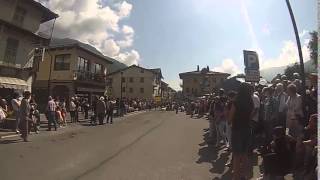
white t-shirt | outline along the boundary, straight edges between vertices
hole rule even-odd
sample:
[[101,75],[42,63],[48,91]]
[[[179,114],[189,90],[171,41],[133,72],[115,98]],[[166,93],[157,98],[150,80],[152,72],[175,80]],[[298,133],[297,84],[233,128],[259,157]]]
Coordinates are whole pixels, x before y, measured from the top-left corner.
[[255,94],[253,94],[252,98],[254,106],[254,109],[258,109],[258,110],[252,118],[252,120],[256,121],[257,123],[259,119],[259,111],[260,105],[260,101],[259,97]]

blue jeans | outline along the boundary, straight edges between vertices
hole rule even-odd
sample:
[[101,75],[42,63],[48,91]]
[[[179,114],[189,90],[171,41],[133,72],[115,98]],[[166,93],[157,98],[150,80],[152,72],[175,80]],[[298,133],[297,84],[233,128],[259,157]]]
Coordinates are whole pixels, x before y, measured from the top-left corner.
[[51,126],[53,122],[55,130],[57,129],[56,117],[54,116],[56,116],[55,111],[49,111],[48,114],[48,130],[51,130]]

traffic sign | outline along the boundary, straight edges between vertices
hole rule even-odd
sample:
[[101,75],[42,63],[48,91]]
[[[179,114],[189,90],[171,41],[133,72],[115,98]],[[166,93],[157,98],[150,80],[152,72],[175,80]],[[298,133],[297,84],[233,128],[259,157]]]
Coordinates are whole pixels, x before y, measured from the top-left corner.
[[258,54],[254,51],[250,51],[244,50],[244,55],[245,73],[246,76],[245,79],[247,82],[259,82],[260,80],[259,62]]

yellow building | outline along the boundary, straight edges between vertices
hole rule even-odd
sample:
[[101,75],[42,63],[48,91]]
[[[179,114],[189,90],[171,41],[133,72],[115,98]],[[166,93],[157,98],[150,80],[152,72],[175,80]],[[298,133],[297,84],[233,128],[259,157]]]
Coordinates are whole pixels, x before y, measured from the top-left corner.
[[106,77],[108,66],[113,63],[111,58],[105,56],[101,53],[91,46],[72,39],[53,39],[49,47],[45,52],[44,61],[39,64],[36,80],[34,84],[34,92],[45,99],[39,100],[42,102],[46,100],[48,96],[48,89],[50,90],[50,94],[55,97],[59,97],[68,100],[70,96],[77,95],[77,96],[87,98],[91,101],[92,95],[104,95],[106,88]]
[[37,32],[41,24],[56,18],[59,16],[34,0],[0,0],[0,93],[2,97],[8,97],[15,91],[31,90],[32,81],[34,73],[33,69],[34,55],[34,49],[40,47],[47,45],[49,43],[49,39],[39,36]]
[[114,98],[119,98],[123,97],[128,98],[136,98],[152,100],[156,97],[161,96],[161,84],[162,74],[160,69],[148,69],[134,65],[133,65],[126,68],[116,71],[107,75],[110,79],[109,95]]
[[185,96],[190,96],[197,97],[212,93],[216,91],[222,84],[227,78],[231,74],[226,73],[210,71],[209,67],[201,69],[200,71],[199,66],[198,66],[196,71],[187,72],[181,73],[179,75],[182,80],[182,91]]

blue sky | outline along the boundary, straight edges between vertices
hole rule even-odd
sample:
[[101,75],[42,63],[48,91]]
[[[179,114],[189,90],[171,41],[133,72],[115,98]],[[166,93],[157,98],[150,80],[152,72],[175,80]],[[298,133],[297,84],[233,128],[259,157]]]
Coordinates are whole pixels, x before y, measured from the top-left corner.
[[[73,38],[94,46],[106,55],[114,58],[128,65],[137,64],[149,68],[161,68],[165,79],[173,88],[178,89],[180,81],[178,73],[195,70],[197,65],[204,67],[209,66],[211,70],[227,72],[233,74],[243,72],[243,49],[256,50],[259,55],[260,67],[264,68],[287,65],[298,61],[298,56],[293,29],[285,0],[79,0],[75,1],[57,0],[37,0],[60,15],[55,24],[54,36],[62,38]],[[307,46],[309,31],[316,30],[317,0],[290,0],[295,15],[301,39],[304,59],[308,59],[309,54]]]
[[[242,71],[243,67],[243,61],[242,54],[244,49],[249,49],[258,50],[264,57],[266,61],[276,60],[280,55],[287,42],[295,42],[293,30],[285,0],[268,0],[264,1],[242,0],[226,0],[222,1],[214,0],[156,0],[134,1],[129,1],[133,6],[131,16],[123,22],[132,26],[135,32],[134,44],[133,45],[140,55],[141,59],[139,63],[143,66],[150,67],[161,67],[163,73],[166,81],[176,88],[179,83],[178,73],[186,71],[191,71],[196,69],[196,65],[204,66],[209,65],[211,69],[218,69],[222,64],[223,60],[228,59],[232,61],[238,70]],[[291,0],[291,4],[294,12],[300,33],[312,30],[316,30],[316,0]],[[301,37],[302,44],[308,38],[308,34]]]

